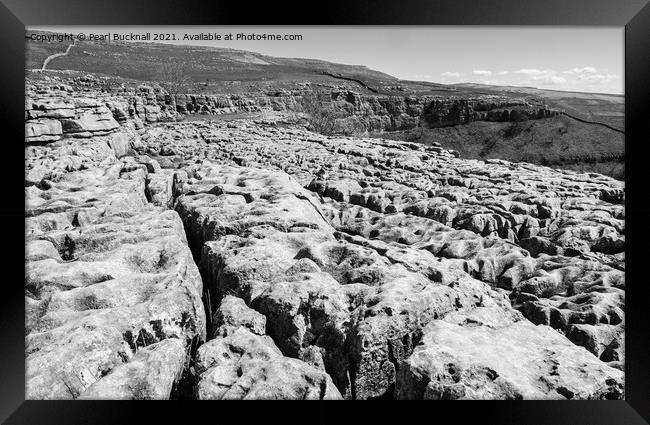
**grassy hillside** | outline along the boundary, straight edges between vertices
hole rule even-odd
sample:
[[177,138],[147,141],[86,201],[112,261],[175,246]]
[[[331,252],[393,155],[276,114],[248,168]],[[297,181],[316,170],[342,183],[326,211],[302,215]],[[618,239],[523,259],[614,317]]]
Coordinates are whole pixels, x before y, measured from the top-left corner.
[[624,131],[624,96],[611,94],[591,93],[574,92],[539,89],[530,87],[496,86],[463,83],[454,85],[462,89],[475,90],[483,90],[495,94],[512,93],[521,96],[532,96],[542,99],[555,109],[564,111],[569,114],[591,121],[603,123]]
[[564,116],[512,123],[474,122],[464,125],[440,128],[419,128],[407,131],[386,133],[382,136],[428,144],[436,142],[446,148],[458,150],[462,157],[481,159],[499,158],[514,161],[522,161],[562,168],[603,173],[619,179],[624,179],[624,135],[606,128],[580,122]]
[[[300,81],[336,81],[332,77],[321,74],[325,72],[363,80],[373,86],[383,86],[398,81],[395,77],[360,65],[345,65],[312,59],[282,58],[271,57],[257,53],[231,49],[163,44],[156,43],[112,42],[93,42],[85,41],[76,43],[68,55],[54,59],[48,65],[48,69],[62,69],[82,71],[145,81],[155,80],[162,63],[179,62],[186,64],[187,75],[193,83],[209,84],[218,91],[222,83],[236,81],[244,83],[255,82],[272,83],[280,87],[285,83]],[[46,56],[65,51],[69,43],[48,42],[35,42],[27,39],[26,69],[41,68]]]

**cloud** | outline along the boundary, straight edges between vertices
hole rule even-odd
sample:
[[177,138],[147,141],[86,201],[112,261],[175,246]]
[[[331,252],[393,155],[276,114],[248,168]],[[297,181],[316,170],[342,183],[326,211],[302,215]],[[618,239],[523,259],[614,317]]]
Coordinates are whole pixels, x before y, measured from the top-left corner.
[[613,81],[619,79],[618,75],[614,74],[607,74],[599,73],[597,69],[593,67],[588,66],[583,68],[574,68],[570,70],[562,72],[565,74],[573,76],[579,80],[588,82],[599,83],[605,83]]
[[435,78],[431,75],[427,74],[417,74],[407,77],[413,80],[417,80],[430,81],[434,79]]
[[513,72],[518,76],[517,83],[519,84],[538,87],[545,86],[554,86],[567,83],[567,79],[565,77],[559,76],[557,70],[547,69],[524,68]]
[[548,71],[544,71],[537,69],[520,69],[516,71],[513,72],[516,74],[520,74],[532,76],[536,75],[540,75],[545,73]]
[[599,84],[606,83],[619,79],[618,75],[614,74],[591,74],[587,75],[583,75],[578,78],[581,80]]
[[586,66],[581,68],[577,67],[563,72],[562,74],[567,76],[569,79],[569,83],[580,89],[590,91],[615,91],[622,92],[622,81],[619,75],[599,72],[599,70],[591,66]]
[[620,75],[607,73],[592,66],[578,66],[571,69],[523,68],[507,71],[493,71],[477,69],[472,71],[449,71],[441,73],[439,78],[432,77],[425,79],[431,81],[437,80],[447,84],[466,82],[503,86],[522,86],[571,91],[588,92],[623,93],[623,82]]
[[498,80],[485,79],[481,80],[475,82],[482,84],[500,86],[505,86],[511,84],[507,81],[503,80]]
[[562,72],[565,74],[577,74],[581,75],[582,74],[593,74],[597,72],[596,68],[589,66],[585,66],[587,67],[579,68],[574,68],[570,70]]
[[531,79],[538,85],[558,85],[565,84],[569,81],[567,79],[561,76],[551,75],[545,76],[536,76]]

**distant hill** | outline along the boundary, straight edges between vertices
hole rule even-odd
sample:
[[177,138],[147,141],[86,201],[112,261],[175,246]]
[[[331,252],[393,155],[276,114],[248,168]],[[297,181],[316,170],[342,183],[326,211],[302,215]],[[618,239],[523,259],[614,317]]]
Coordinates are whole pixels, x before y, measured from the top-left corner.
[[522,95],[534,96],[542,99],[554,108],[590,121],[605,123],[624,131],[624,96],[620,95],[600,93],[591,93],[564,91],[535,88],[531,87],[497,86],[469,83],[463,83],[454,85],[460,89],[473,90],[482,90],[498,94],[511,93],[521,96]]
[[[332,80],[322,72],[364,80],[370,85],[379,86],[397,82],[397,78],[361,65],[345,65],[315,59],[281,58],[268,56],[253,52],[223,48],[153,43],[119,42],[94,42],[77,42],[68,55],[54,59],[48,65],[48,69],[65,69],[117,76],[128,79],[145,80],[154,80],[158,69],[165,63],[177,61],[187,64],[189,78],[196,83],[209,82],[217,86],[221,82],[234,81],[251,82],[262,81],[279,83],[306,80]],[[69,44],[56,42],[37,42],[27,39],[27,69],[40,68],[47,57],[56,53],[64,52]]]

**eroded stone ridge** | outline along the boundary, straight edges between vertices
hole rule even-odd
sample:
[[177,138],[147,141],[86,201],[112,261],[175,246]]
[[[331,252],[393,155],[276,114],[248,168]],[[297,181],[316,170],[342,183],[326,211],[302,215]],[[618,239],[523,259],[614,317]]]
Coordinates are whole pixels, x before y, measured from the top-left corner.
[[[59,71],[35,81],[29,87],[26,109],[28,140],[33,142],[54,140],[68,133],[82,138],[99,131],[109,131],[117,126],[111,118],[119,122],[134,118],[146,123],[171,120],[190,115],[208,114],[212,115],[266,111],[303,112],[306,98],[318,97],[318,101],[340,112],[338,122],[341,127],[363,131],[388,131],[405,130],[423,126],[430,128],[465,124],[475,121],[508,122],[546,118],[560,114],[538,99],[486,94],[473,96],[435,95],[420,96],[398,95],[367,95],[360,93],[357,84],[298,83],[294,89],[278,89],[230,94],[182,93],[170,94],[155,83],[115,87],[90,74],[83,76]],[[63,95],[78,91],[92,93],[93,99],[87,97],[67,102]],[[60,119],[64,128],[49,128]],[[102,93],[95,93],[98,87],[103,87]],[[324,92],[316,95],[314,90]],[[58,91],[50,91],[54,86]]]
[[[49,138],[58,131],[55,124],[33,132],[39,143],[28,142],[26,168],[26,294],[27,398],[51,398],[350,399],[391,398],[460,399],[614,399],[623,397],[625,275],[625,191],[622,183],[607,177],[497,160],[468,160],[439,147],[369,138],[326,137],[270,120],[214,122],[155,123],[134,113],[107,106],[117,127],[100,124],[104,106],[80,107],[77,94],[63,89],[58,100],[40,101],[26,121],[76,122],[61,126],[62,138]],[[87,108],[90,118],[80,115],[79,109]]]

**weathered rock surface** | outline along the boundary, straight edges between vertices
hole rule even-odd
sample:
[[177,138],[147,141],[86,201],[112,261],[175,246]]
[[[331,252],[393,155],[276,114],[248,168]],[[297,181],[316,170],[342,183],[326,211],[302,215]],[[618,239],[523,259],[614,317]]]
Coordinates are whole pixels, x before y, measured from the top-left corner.
[[203,400],[241,399],[248,400],[262,399],[283,400],[314,400],[341,399],[340,394],[326,373],[298,359],[284,357],[269,336],[254,334],[244,327],[240,327],[226,337],[218,337],[201,346],[197,354],[197,368],[200,374],[197,386],[197,398]]
[[[135,163],[116,162],[104,168],[92,167],[81,171],[61,172],[53,181],[45,178],[36,186],[27,186],[26,250],[27,256],[25,284],[26,296],[26,360],[27,398],[61,399],[85,396],[92,398],[168,398],[175,378],[181,373],[191,344],[205,339],[205,316],[201,300],[202,282],[186,242],[184,229],[176,213],[148,204],[145,196],[146,166]],[[143,348],[162,342],[157,348],[142,352]]]
[[396,387],[396,397],[403,399],[430,399],[434,400],[455,399],[617,399],[623,395],[622,372],[606,365],[585,350],[576,349],[574,345],[560,334],[545,326],[536,326],[524,319],[515,322],[487,320],[482,316],[484,311],[471,316],[435,321],[425,328],[422,342],[400,367]]
[[173,385],[181,376],[184,368],[187,355],[184,345],[179,339],[170,338],[138,350],[129,362],[118,366],[112,370],[109,374],[92,385],[83,393],[80,399],[110,400],[128,399],[126,400],[168,399],[170,395]]
[[[349,191],[362,188],[356,181],[322,188],[311,180],[309,189],[341,201],[320,202],[301,192],[294,183],[277,184],[282,180],[277,172],[252,171],[247,168],[206,166],[204,161],[193,175],[206,177],[183,187],[187,194],[178,198],[176,206],[198,246],[203,245],[201,264],[203,274],[219,291],[239,296],[267,317],[267,330],[285,355],[302,358],[310,347],[318,347],[326,370],[346,397],[365,398],[391,395],[400,361],[408,357],[421,336],[424,325],[454,312],[471,312],[474,308],[492,305],[506,315],[515,315],[503,292],[495,292],[493,286],[516,292],[518,287],[547,296],[585,290],[578,282],[595,282],[600,276],[623,277],[620,271],[601,264],[596,272],[578,258],[563,257],[564,270],[541,257],[536,259],[531,253],[497,232],[493,235],[476,228],[456,230],[430,218],[396,212],[388,214],[350,204],[355,200]],[[534,287],[535,275],[555,276],[554,285]],[[285,206],[282,218],[262,206],[269,200]],[[249,195],[262,185],[255,181],[265,181],[266,195]],[[302,230],[296,233],[294,217],[303,217]],[[558,338],[584,356],[568,339],[558,333]],[[229,174],[238,185],[227,186],[227,178],[218,173]],[[532,217],[521,213],[521,223],[529,223]],[[256,188],[243,191],[239,187]],[[323,215],[331,227],[323,223]]]
[[[439,147],[369,138],[326,137],[272,121],[176,122],[156,123],[174,115],[180,99],[165,99],[145,85],[134,98],[109,94],[94,98],[65,90],[36,94],[28,104],[26,121],[33,128],[26,155],[26,329],[28,398],[163,398],[187,396],[204,399],[535,398],[623,398],[625,275],[625,189],[621,182],[602,176],[496,160],[467,160]],[[455,119],[502,119],[489,111],[514,105],[482,106],[478,103],[461,107],[438,104],[427,112],[432,123]],[[61,130],[38,127],[38,119],[64,123]],[[213,100],[184,99],[185,105],[209,105]],[[226,100],[213,101],[221,108],[231,108]],[[352,96],[344,101],[366,108]]]
[[27,142],[35,142],[54,141],[60,139],[63,133],[61,124],[58,120],[50,119],[35,119],[26,123],[26,134]]
[[213,317],[213,324],[215,331],[215,336],[219,336],[224,337],[242,327],[257,335],[265,335],[266,331],[266,320],[265,316],[247,307],[244,301],[240,298],[228,295],[221,300],[219,307]]

